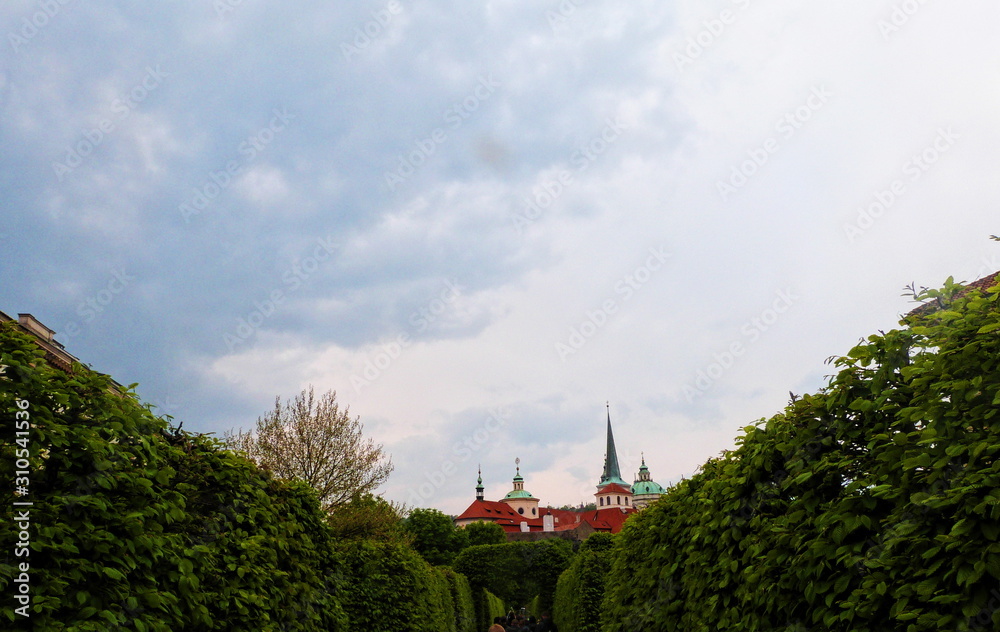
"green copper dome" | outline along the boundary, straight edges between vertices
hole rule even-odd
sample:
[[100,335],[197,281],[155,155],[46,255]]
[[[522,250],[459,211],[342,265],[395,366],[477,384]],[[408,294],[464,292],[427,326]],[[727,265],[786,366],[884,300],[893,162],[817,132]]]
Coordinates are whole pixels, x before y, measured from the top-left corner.
[[507,493],[504,497],[504,499],[512,499],[523,498],[530,499],[534,497],[527,491],[522,489],[520,490],[513,490]]
[[642,455],[642,461],[637,480],[633,483],[632,488],[635,495],[657,494],[661,495],[667,491],[659,484],[652,480],[647,465],[645,464],[644,455]]
[[514,489],[504,496],[504,500],[511,499],[532,499],[534,498],[529,492],[524,489],[523,477],[520,475],[519,468],[520,459],[518,457],[515,461],[517,467],[515,476],[513,479],[513,483]]
[[654,494],[665,494],[665,489],[660,485],[653,481],[639,481],[632,484],[633,494],[637,495]]

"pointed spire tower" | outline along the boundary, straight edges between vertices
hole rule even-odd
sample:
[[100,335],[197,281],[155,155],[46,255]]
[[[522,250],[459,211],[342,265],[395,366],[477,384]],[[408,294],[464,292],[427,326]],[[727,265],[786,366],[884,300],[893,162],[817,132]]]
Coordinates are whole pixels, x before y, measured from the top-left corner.
[[622,479],[615,446],[610,417],[610,406],[607,402],[607,442],[604,469],[601,479],[598,485],[599,490],[609,484],[615,483],[624,487],[629,488],[629,484]]
[[484,500],[484,490],[483,483],[481,475],[481,466],[479,466],[478,471],[478,483],[476,489],[476,500]]

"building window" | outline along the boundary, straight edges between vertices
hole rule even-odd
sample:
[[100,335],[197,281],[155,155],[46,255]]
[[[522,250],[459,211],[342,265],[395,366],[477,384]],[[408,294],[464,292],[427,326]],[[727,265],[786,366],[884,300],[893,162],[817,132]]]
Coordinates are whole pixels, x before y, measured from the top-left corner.
[[518,508],[518,513],[523,515],[524,511],[524,508],[522,507],[520,508]]
[[629,500],[627,496],[625,499],[625,503],[627,507],[629,504]]
[[600,497],[599,500],[600,507],[604,505],[604,497]]
[[532,508],[532,516],[537,515],[537,510],[536,508]]
[[616,504],[620,505],[621,503],[621,496],[617,496],[617,500]]

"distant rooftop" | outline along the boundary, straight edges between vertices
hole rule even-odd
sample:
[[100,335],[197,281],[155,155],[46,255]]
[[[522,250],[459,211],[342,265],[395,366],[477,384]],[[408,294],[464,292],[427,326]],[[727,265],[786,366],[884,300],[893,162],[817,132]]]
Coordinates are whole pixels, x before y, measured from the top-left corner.
[[[989,288],[997,284],[997,279],[1000,274],[999,270],[970,283],[964,284],[962,289],[956,292],[953,298],[960,298],[965,296],[972,292],[977,291],[983,294]],[[933,312],[940,308],[936,301],[929,301],[918,306],[906,314],[911,316]]]
[[[56,367],[66,372],[72,372],[72,366],[74,362],[81,362],[77,358],[66,351],[64,345],[54,339],[55,331],[46,326],[30,313],[19,313],[16,321],[22,331],[30,334],[35,338],[37,344],[45,351],[46,360]],[[15,319],[0,310],[0,322],[14,321]]]
[[[55,340],[55,331],[45,325],[30,313],[19,313],[17,320],[0,310],[0,323],[14,321],[22,331],[31,335],[44,353],[46,361],[56,368],[68,373],[73,373],[73,363],[83,363],[76,357],[66,351],[63,344]],[[112,379],[113,386],[120,394],[126,390],[122,385]]]

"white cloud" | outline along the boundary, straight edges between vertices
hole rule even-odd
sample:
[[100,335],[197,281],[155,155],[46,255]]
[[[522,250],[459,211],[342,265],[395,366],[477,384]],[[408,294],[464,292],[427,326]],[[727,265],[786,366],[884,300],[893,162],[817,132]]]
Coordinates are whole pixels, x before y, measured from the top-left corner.
[[[508,490],[514,457],[523,458],[528,488],[548,503],[579,502],[600,471],[603,447],[603,401],[610,400],[624,468],[633,474],[642,449],[659,482],[675,480],[730,444],[741,426],[782,409],[790,390],[814,389],[831,368],[822,362],[906,312],[903,284],[936,285],[951,273],[970,280],[997,268],[996,235],[999,61],[991,33],[999,8],[984,0],[954,6],[930,2],[888,38],[878,28],[896,3],[845,2],[802,4],[688,0],[678,3],[585,3],[550,25],[557,4],[435,2],[405,6],[349,61],[340,48],[384,3],[334,11],[318,2],[291,10],[247,4],[221,19],[211,8],[163,8],[158,16],[128,16],[103,1],[76,6],[36,38],[0,77],[4,126],[5,215],[32,246],[4,243],[5,294],[24,312],[43,297],[56,319],[70,319],[77,304],[58,289],[101,286],[109,262],[141,265],[133,300],[114,304],[122,320],[145,325],[80,337],[72,352],[98,366],[126,366],[122,381],[143,381],[155,399],[185,400],[189,427],[218,430],[266,411],[274,395],[291,396],[308,383],[335,390],[399,458],[386,493],[405,501],[449,453],[456,468],[426,502],[455,513],[472,497],[475,463],[482,462],[494,498]],[[167,56],[170,75],[72,175],[58,181],[50,164],[109,112],[109,104]],[[187,223],[177,209],[231,160],[241,160],[240,143],[267,124],[276,107],[295,114],[286,131]],[[464,460],[455,450],[497,406],[513,411],[510,425]],[[287,299],[232,351],[223,337],[277,288]],[[391,191],[384,175],[439,127],[447,138]],[[852,241],[843,229],[898,179],[906,189]],[[735,342],[746,349],[691,402],[683,392]],[[907,164],[934,142],[942,127],[960,135],[918,179]],[[800,298],[754,339],[744,330],[788,288]],[[671,254],[629,297],[617,289],[647,261],[651,247]],[[470,97],[484,76],[498,85],[453,127],[445,112]],[[313,254],[318,238],[336,244],[294,288],[284,275]],[[561,359],[558,347],[576,335],[585,343]],[[402,335],[411,340],[387,365],[383,357]],[[357,390],[351,382],[371,365],[378,375]],[[627,127],[610,141],[601,135],[616,117]],[[122,340],[149,353],[131,355],[109,343]],[[534,201],[538,211],[521,226],[513,220]],[[450,281],[464,287],[452,301],[441,298]]]
[[283,202],[287,200],[289,193],[289,186],[281,169],[267,164],[258,164],[249,168],[238,179],[235,186],[237,191],[243,198],[257,207],[270,211],[280,210],[286,213],[295,213],[296,209],[287,207],[277,208]]

